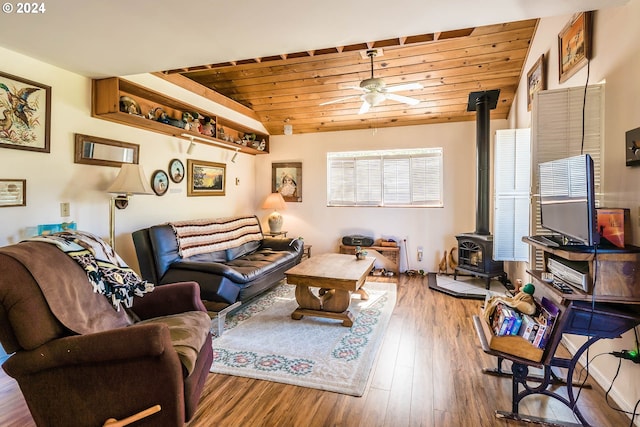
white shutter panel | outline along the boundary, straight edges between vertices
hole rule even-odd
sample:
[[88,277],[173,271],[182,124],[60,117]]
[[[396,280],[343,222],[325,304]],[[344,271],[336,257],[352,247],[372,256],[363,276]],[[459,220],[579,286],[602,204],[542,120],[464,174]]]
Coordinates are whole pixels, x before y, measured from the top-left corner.
[[[535,94],[532,103],[532,153],[531,186],[533,213],[531,220],[532,235],[550,233],[541,227],[540,223],[538,173],[538,163],[584,154],[590,154],[594,161],[594,177],[596,196],[596,205],[599,205],[602,172],[601,165],[604,130],[604,102],[605,88],[604,84],[588,85],[586,92],[584,87],[542,91]],[[542,251],[535,251],[534,258],[530,260],[535,269],[543,269]],[[584,115],[584,140],[583,137],[583,113]]]
[[530,163],[530,129],[525,129],[497,130],[495,141],[494,173],[495,191],[494,238],[493,259],[499,261],[528,261],[529,254],[528,245],[521,241],[523,236],[529,235],[529,213]]

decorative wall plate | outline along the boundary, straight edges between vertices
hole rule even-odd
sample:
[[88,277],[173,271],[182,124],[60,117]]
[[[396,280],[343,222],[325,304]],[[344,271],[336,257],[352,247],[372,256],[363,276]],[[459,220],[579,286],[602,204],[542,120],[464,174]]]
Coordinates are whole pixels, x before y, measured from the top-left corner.
[[152,188],[156,195],[160,196],[164,195],[167,191],[169,186],[169,179],[167,173],[162,170],[156,170],[153,174],[151,180],[151,184]]
[[176,183],[180,183],[184,179],[185,173],[185,169],[183,163],[178,159],[172,159],[169,164],[169,175],[172,181]]

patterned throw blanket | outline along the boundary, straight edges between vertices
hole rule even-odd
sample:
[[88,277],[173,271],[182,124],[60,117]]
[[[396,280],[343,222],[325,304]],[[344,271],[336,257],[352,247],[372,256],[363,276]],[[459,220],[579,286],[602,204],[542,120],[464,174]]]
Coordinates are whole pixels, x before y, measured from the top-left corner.
[[153,291],[154,285],[143,280],[117,255],[113,249],[100,238],[90,233],[81,231],[66,231],[32,238],[28,241],[39,241],[54,244],[78,263],[85,270],[94,291],[107,297],[118,312],[122,303],[127,309],[133,305],[133,296],[141,296],[145,293]]
[[262,240],[263,236],[257,218],[253,216],[245,216],[241,217],[233,217],[184,221],[170,223],[176,235],[180,256],[184,258],[199,254],[235,248],[249,242]]

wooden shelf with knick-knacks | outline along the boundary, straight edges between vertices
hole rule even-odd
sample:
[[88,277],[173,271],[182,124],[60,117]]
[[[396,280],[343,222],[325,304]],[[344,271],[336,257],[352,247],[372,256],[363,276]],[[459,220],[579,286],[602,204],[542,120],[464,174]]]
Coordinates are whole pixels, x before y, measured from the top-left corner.
[[[93,80],[92,85],[92,116],[103,119],[163,134],[186,139],[190,136],[197,137],[198,142],[255,155],[269,153],[269,135],[257,131],[248,127],[215,115],[202,109],[121,78],[113,77]],[[205,124],[205,117],[210,125],[205,128],[205,133],[200,131]],[[195,115],[198,122],[190,121]],[[210,136],[206,132],[207,127],[210,131]]]

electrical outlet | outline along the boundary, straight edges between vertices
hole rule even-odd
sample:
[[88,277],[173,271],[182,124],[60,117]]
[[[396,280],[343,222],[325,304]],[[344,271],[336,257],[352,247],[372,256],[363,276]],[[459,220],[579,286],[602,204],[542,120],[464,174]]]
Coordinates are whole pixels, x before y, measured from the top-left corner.
[[417,250],[417,259],[418,261],[422,261],[423,257],[423,249],[422,247],[418,247]]
[[70,203],[68,202],[64,202],[60,203],[60,216],[63,217],[69,217],[70,215]]

